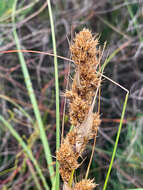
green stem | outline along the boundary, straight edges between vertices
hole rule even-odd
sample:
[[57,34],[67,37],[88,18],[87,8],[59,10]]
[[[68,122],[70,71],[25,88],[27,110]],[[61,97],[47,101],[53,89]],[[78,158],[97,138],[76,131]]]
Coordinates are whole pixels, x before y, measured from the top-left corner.
[[[27,66],[25,62],[24,57],[22,53],[23,52],[18,52],[18,54],[20,61],[21,66],[27,89],[32,105],[34,113],[36,118],[40,133],[40,136],[43,146],[46,157],[47,162],[49,171],[52,184],[54,183],[54,169],[52,163],[52,158],[50,148],[47,139],[44,127],[42,121],[40,113],[37,102],[32,85],[30,77]],[[17,49],[19,50],[21,49],[19,40],[17,35],[15,23],[15,13],[17,2],[17,0],[15,0],[13,7],[12,17],[13,29],[13,33],[15,40]]]
[[114,160],[117,148],[120,135],[122,127],[124,117],[127,104],[128,97],[129,95],[129,91],[126,95],[123,107],[123,109],[121,117],[118,131],[114,147],[111,160],[108,171],[106,177],[103,189],[104,190],[106,189],[110,174]]
[[37,172],[39,175],[41,179],[46,190],[49,190],[49,188],[46,182],[45,177],[44,177],[38,164],[31,151],[29,148],[19,135],[7,121],[0,115],[0,119],[7,128],[8,128],[11,133],[22,147],[26,153],[29,158],[30,158],[34,165],[37,171]]
[[[59,106],[59,89],[58,72],[58,67],[57,58],[56,43],[55,34],[53,18],[51,5],[50,0],[47,0],[48,5],[48,9],[50,21],[52,37],[53,48],[53,52],[55,56],[54,57],[54,61],[55,77],[55,83],[56,99],[56,150],[58,150],[60,146],[60,123]],[[56,161],[56,190],[59,190],[59,164],[57,160]]]

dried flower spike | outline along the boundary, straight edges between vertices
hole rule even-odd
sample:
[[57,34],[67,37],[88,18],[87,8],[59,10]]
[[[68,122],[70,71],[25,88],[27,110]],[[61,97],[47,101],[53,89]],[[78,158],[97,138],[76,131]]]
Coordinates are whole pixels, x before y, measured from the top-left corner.
[[100,51],[97,48],[98,43],[98,39],[96,39],[92,36],[91,32],[87,29],[83,29],[82,31],[77,34],[75,38],[73,43],[70,48],[72,56],[72,58],[76,66],[76,72],[73,81],[72,88],[71,90],[66,92],[66,95],[70,102],[69,106],[70,108],[69,112],[70,114],[70,120],[72,125],[76,126],[82,123],[88,113],[95,91],[100,84],[100,79],[96,72],[95,72],[99,64]]
[[63,188],[63,190],[92,190],[96,187],[96,183],[95,185],[94,180],[86,179],[84,179],[79,182],[75,184],[74,185],[72,189],[67,183],[64,183]]
[[95,185],[94,180],[86,179],[88,180],[84,179],[80,181],[81,182],[76,183],[73,189],[74,190],[92,190],[96,187],[96,183]]
[[87,29],[83,29],[82,31],[78,33],[73,41],[73,43],[70,47],[71,52],[72,56],[72,60],[74,61],[76,67],[71,90],[66,91],[65,95],[69,102],[69,111],[70,121],[73,126],[73,130],[68,133],[66,137],[63,141],[60,148],[57,152],[57,159],[60,164],[60,173],[64,183],[63,190],[92,190],[96,186],[93,180],[85,179],[82,180],[71,187],[68,185],[72,172],[79,167],[78,159],[82,154],[87,144],[90,139],[96,138],[99,125],[100,125],[100,118],[99,113],[93,113],[93,110],[96,100],[97,93],[100,86],[101,80],[99,76],[96,71],[99,65],[101,54],[98,48],[97,49],[98,44],[98,40],[93,37],[91,32]]

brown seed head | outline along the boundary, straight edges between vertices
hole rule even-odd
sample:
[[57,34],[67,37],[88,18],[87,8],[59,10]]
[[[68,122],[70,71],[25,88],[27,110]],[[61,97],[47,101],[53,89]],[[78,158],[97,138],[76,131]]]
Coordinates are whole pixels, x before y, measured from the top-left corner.
[[56,155],[58,162],[59,160],[60,166],[60,173],[63,180],[64,181],[68,182],[70,178],[71,173],[73,169],[77,169],[79,165],[78,164],[77,160],[79,155],[74,151],[75,137],[74,133],[72,131],[71,134],[70,132],[64,141],[61,145],[60,149],[57,151]]
[[96,72],[97,67],[99,63],[99,58],[100,52],[97,48],[98,44],[98,40],[93,37],[91,32],[87,29],[83,29],[82,31],[77,34],[73,41],[73,43],[70,48],[72,56],[73,61],[75,62],[76,68],[76,72],[73,81],[72,85],[72,89],[66,93],[66,97],[69,98],[70,104],[69,103],[70,110],[69,108],[70,116],[70,120],[72,125],[76,126],[82,123],[85,118],[86,117],[90,107],[95,91],[99,85],[100,81],[100,79]]
[[73,45],[71,45],[70,49],[72,54],[72,58],[76,65],[84,63],[83,64],[88,61],[91,61],[91,63],[85,63],[88,64],[93,64],[97,63],[97,58],[98,50],[97,52],[98,39],[95,40],[93,37],[91,32],[87,29],[83,29],[82,31],[78,33],[73,41],[74,41]]
[[80,182],[76,183],[73,189],[74,190],[92,190],[96,187],[96,183],[95,185],[94,180],[86,179],[81,180]]
[[78,33],[73,41],[73,43],[70,48],[73,60],[75,64],[75,74],[73,78],[73,81],[71,90],[65,92],[65,96],[69,101],[69,107],[70,123],[74,126],[71,132],[69,132],[61,145],[60,149],[57,152],[57,159],[60,164],[60,173],[65,184],[64,186],[64,190],[92,190],[96,186],[93,180],[85,180],[85,179],[78,183],[72,188],[67,185],[70,179],[72,171],[80,166],[77,161],[79,157],[83,152],[89,140],[96,137],[98,127],[100,123],[100,119],[99,114],[93,112],[93,108],[95,104],[96,94],[95,96],[95,91],[97,92],[100,85],[101,80],[99,75],[97,75],[96,70],[100,62],[99,58],[100,56],[100,52],[97,47],[98,45],[98,40],[93,37],[91,32],[87,29],[83,29],[82,31]]

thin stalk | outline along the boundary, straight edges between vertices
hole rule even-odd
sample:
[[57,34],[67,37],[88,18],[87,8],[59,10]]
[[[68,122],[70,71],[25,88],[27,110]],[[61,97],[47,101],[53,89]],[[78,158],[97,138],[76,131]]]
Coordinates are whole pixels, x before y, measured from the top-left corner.
[[101,68],[101,70],[102,74],[104,70],[107,65],[114,56],[115,58],[115,55],[119,53],[121,50],[120,48],[116,48],[118,49],[114,49],[116,50],[112,52],[114,53],[110,53],[112,54],[107,58],[106,59],[104,63]]
[[29,166],[30,171],[36,185],[38,190],[42,190],[41,186],[37,177],[34,169],[30,161],[27,159],[26,161],[28,166]]
[[112,156],[109,167],[106,177],[103,189],[104,190],[106,189],[110,174],[114,160],[117,148],[120,135],[122,127],[124,117],[127,104],[128,97],[129,95],[129,91],[126,95],[123,107],[123,109],[121,117],[118,131],[114,147],[113,151]]
[[69,181],[69,185],[71,188],[73,181],[73,180],[75,169],[73,169],[71,173],[70,179]]
[[[109,167],[106,177],[104,185],[103,190],[106,190],[107,185],[109,178],[110,174],[113,164],[117,148],[120,135],[122,127],[124,117],[127,104],[128,97],[129,95],[129,91],[120,85],[113,81],[107,77],[103,75],[104,74],[101,74],[103,77],[109,80],[113,83],[117,85],[121,88],[127,92],[126,95],[124,103],[122,112],[119,126],[117,135],[113,151],[112,156]],[[116,49],[105,61],[101,68],[101,72],[103,73],[104,70],[107,65],[115,55],[121,51],[121,47],[120,47]],[[130,41],[126,44],[125,42],[124,46],[128,45],[128,44]]]
[[8,50],[0,51],[1,54],[14,53],[22,52],[25,53],[33,53],[45,55],[54,56],[52,57],[56,56],[56,57],[61,59],[64,60],[71,62],[75,63],[74,62],[74,61],[68,58],[62,56],[56,55],[52,53],[40,51],[32,50],[28,49],[24,50],[26,49],[19,49],[21,50],[16,49],[14,50]]
[[111,60],[111,59],[115,57],[115,55],[119,53],[122,49],[128,46],[133,40],[130,40],[128,41],[123,44],[118,48],[113,51],[109,57],[107,57],[104,63],[101,67],[101,72],[102,74],[104,70],[107,65]]
[[37,172],[39,175],[41,179],[46,190],[49,190],[49,188],[46,182],[45,177],[44,177],[42,172],[38,164],[31,151],[31,149],[29,149],[29,148],[19,135],[15,129],[13,129],[13,127],[0,115],[0,121],[2,121],[2,122],[5,126],[6,127],[7,127],[10,132],[15,138],[17,141],[22,147],[26,153],[29,158],[30,158],[34,165],[37,171]]
[[[48,9],[50,21],[52,37],[53,48],[53,52],[55,56],[54,57],[54,61],[55,77],[55,83],[56,99],[56,150],[58,150],[60,146],[60,122],[59,105],[59,89],[58,72],[58,66],[57,59],[56,54],[57,56],[56,43],[55,34],[53,18],[51,4],[50,0],[47,0],[48,5]],[[57,160],[56,161],[56,190],[59,190],[59,164]]]
[[95,149],[96,142],[96,138],[94,138],[94,142],[91,154],[89,163],[87,169],[85,177],[85,179],[88,179],[89,172],[92,161]]
[[[32,85],[30,77],[27,66],[25,62],[24,57],[22,53],[23,52],[18,52],[18,54],[22,70],[25,81],[25,82],[27,89],[31,102],[36,119],[38,124],[40,135],[40,136],[43,146],[46,157],[46,160],[47,162],[50,175],[50,177],[53,184],[54,182],[54,169],[52,163],[52,158],[50,148],[47,139],[43,123],[42,122],[41,116],[40,113],[37,102]],[[17,0],[15,0],[13,7],[12,17],[13,29],[13,33],[16,44],[17,49],[21,50],[20,44],[16,30],[15,19],[15,13],[17,2]]]

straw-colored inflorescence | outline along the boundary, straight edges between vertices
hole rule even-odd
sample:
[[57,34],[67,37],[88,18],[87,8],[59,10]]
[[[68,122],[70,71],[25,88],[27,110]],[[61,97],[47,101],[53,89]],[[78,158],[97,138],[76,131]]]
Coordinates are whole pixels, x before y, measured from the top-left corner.
[[78,160],[79,156],[81,156],[87,144],[90,139],[96,138],[98,126],[100,125],[100,118],[99,113],[93,113],[93,110],[95,103],[97,92],[100,86],[101,80],[100,75],[98,75],[96,71],[99,66],[100,58],[100,50],[96,47],[98,47],[98,39],[92,36],[91,32],[87,29],[83,29],[82,31],[78,33],[73,41],[73,43],[70,48],[72,56],[72,60],[74,61],[76,67],[71,90],[66,91],[65,95],[69,102],[69,111],[70,121],[73,127],[72,131],[69,132],[66,137],[63,141],[59,150],[57,153],[57,159],[60,164],[60,173],[62,178],[64,182],[64,189],[81,190],[87,190],[87,189],[91,190],[95,187],[95,183],[91,180],[83,180],[76,184],[71,188],[67,185],[71,177],[71,172],[79,167]]
[[88,180],[84,179],[79,182],[75,184],[73,188],[69,187],[70,186],[66,183],[64,183],[63,190],[92,190],[96,187],[96,183],[95,185],[94,180],[86,179]]

